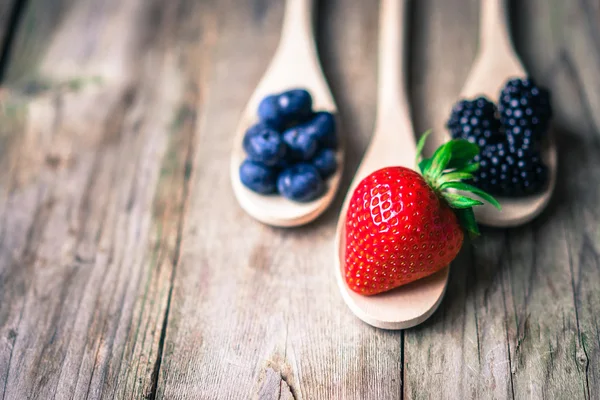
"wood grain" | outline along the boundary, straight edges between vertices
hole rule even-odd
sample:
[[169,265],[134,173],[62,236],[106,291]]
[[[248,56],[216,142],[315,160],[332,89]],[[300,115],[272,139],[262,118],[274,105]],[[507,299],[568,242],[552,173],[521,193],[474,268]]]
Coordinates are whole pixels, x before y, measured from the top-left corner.
[[[556,197],[547,212],[529,226],[508,230],[485,230],[485,236],[470,250],[464,251],[451,270],[450,287],[440,312],[418,329],[406,332],[405,349],[405,394],[410,398],[439,398],[441,392],[430,391],[432,387],[443,388],[444,398],[595,398],[598,392],[597,383],[599,360],[596,318],[591,310],[598,310],[596,253],[598,224],[597,213],[592,205],[597,197],[597,188],[586,185],[598,178],[591,165],[597,153],[598,132],[590,115],[586,115],[588,93],[596,92],[593,86],[586,87],[576,81],[580,73],[576,67],[565,68],[565,59],[576,59],[586,68],[598,69],[597,48],[590,45],[588,55],[574,54],[569,48],[584,40],[590,41],[589,28],[580,5],[532,1],[513,3],[513,37],[518,51],[531,75],[554,92],[553,102],[559,127],[559,184]],[[422,77],[426,87],[416,87],[414,107],[427,108],[426,99],[447,96],[448,91],[438,85],[450,86],[440,76],[453,73],[459,76],[467,71],[460,63],[443,63],[457,49],[449,44],[427,47],[419,43],[415,64],[425,60],[442,68],[453,67],[451,71],[430,70]],[[460,33],[448,34],[448,29],[466,29],[478,23],[471,12],[478,9],[474,3],[468,15],[462,8],[464,22],[451,24],[453,5],[439,8],[424,6],[449,21],[427,29],[439,40],[458,40]],[[427,129],[428,117],[415,114],[416,126]],[[460,58],[469,59],[476,49],[472,47]],[[570,35],[570,41],[560,42],[555,38]],[[437,19],[428,14],[429,21]]]
[[6,47],[9,42],[10,44],[10,38],[6,36],[10,36],[11,23],[18,4],[18,0],[0,0],[0,42],[1,50],[4,54],[7,50]]
[[1,176],[0,315],[0,391],[2,399],[48,398],[137,398],[153,396],[160,359],[161,337],[180,236],[181,214],[187,191],[190,143],[195,131],[195,110],[200,94],[196,85],[200,32],[184,23],[190,18],[182,2],[96,0],[72,2],[31,1],[24,17],[27,22],[19,33],[4,100],[13,112],[2,117],[12,122],[4,133],[3,161],[7,166]]
[[[401,338],[399,334],[376,330],[362,323],[347,311],[335,283],[332,268],[334,224],[337,218],[335,207],[313,224],[300,229],[280,230],[269,228],[255,222],[238,207],[228,186],[226,171],[235,124],[275,48],[283,10],[279,2],[271,2],[260,23],[253,19],[251,5],[237,4],[237,12],[232,16],[229,7],[219,2],[218,19],[219,54],[214,62],[223,68],[214,70],[204,113],[204,133],[199,136],[189,208],[185,219],[181,258],[176,272],[158,389],[158,398],[196,399],[201,398],[248,398],[259,390],[261,372],[270,368],[280,373],[295,398],[398,398],[401,392]],[[330,83],[343,118],[350,113],[368,129],[361,132],[346,121],[348,140],[354,141],[371,131],[374,106],[351,94],[354,80],[369,79],[374,96],[375,84],[374,67],[356,69],[359,61],[376,57],[376,12],[366,2],[326,2],[319,18],[320,39],[337,37],[320,48],[326,75],[334,77]],[[236,70],[236,90],[221,90],[231,78],[232,70],[225,67],[243,64],[245,68]],[[331,24],[333,15],[351,24]],[[205,189],[220,187],[221,196]],[[355,157],[348,167],[356,169]]]
[[[319,1],[317,28],[319,52],[346,132],[347,158],[341,192],[325,215],[307,227],[291,230],[273,229],[257,223],[238,207],[229,184],[227,170],[235,125],[277,45],[283,10],[282,1],[29,0],[14,40],[0,103],[0,399],[98,398],[221,399],[267,398],[324,399],[496,399],[546,398],[595,399],[600,392],[599,275],[600,125],[600,89],[597,77],[600,66],[600,3],[596,0],[512,1],[512,31],[518,53],[533,77],[551,88],[559,134],[559,177],[557,194],[547,211],[530,225],[510,230],[484,230],[485,236],[463,251],[451,268],[448,292],[439,310],[424,325],[402,332],[379,331],[357,320],[342,302],[332,270],[335,223],[343,196],[374,129],[378,7],[360,0]],[[412,3],[410,97],[416,132],[444,126],[438,109],[454,102],[464,82],[477,47],[478,0],[424,0]]]

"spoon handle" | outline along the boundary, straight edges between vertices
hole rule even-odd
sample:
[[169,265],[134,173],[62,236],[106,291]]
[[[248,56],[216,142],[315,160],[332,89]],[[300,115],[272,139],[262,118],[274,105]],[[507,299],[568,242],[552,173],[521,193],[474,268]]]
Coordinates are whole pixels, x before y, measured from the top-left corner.
[[383,143],[396,151],[407,152],[405,159],[413,161],[416,146],[414,136],[408,103],[406,86],[407,66],[407,50],[406,36],[407,30],[406,17],[408,5],[408,0],[382,0],[380,8],[379,54],[378,67],[378,100],[374,142]]
[[284,52],[288,56],[292,56],[300,51],[308,51],[311,55],[317,51],[314,44],[313,29],[314,0],[286,0],[283,23],[279,47],[279,52]]
[[481,0],[480,5],[480,47],[482,52],[490,51],[494,53],[505,52],[513,54],[515,53],[511,42],[508,21],[508,10],[506,0]]

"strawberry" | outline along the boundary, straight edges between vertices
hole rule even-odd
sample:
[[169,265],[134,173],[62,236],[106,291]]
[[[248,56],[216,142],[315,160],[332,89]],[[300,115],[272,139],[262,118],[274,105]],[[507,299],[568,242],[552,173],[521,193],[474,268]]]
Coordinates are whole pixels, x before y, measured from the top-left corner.
[[[464,230],[473,235],[479,234],[472,207],[483,203],[466,195],[472,193],[500,208],[499,204],[493,197],[477,188],[461,181],[472,179],[478,165],[471,162],[479,151],[478,146],[463,139],[455,139],[441,146],[431,158],[422,160],[417,164],[421,174],[403,166],[388,167],[375,171],[360,182],[352,194],[346,217],[345,277],[348,287],[359,294],[372,295],[387,291],[433,274],[449,264],[458,255],[464,240]],[[418,154],[422,151],[428,133],[421,138],[418,147]]]

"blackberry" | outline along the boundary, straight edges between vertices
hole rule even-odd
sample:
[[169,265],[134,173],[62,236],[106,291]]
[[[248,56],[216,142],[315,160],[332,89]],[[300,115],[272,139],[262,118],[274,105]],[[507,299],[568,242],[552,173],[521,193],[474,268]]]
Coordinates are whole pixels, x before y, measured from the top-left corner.
[[548,128],[550,120],[553,114],[550,102],[550,94],[547,90],[536,85],[533,80],[529,79],[512,79],[507,82],[501,92],[498,106],[498,110],[500,114],[500,120],[505,129],[508,138],[514,145],[519,146],[522,144],[529,145],[534,145],[541,140]]
[[498,120],[496,105],[484,97],[479,97],[473,100],[462,100],[455,104],[446,125],[454,139],[460,138],[468,140],[482,148],[489,144],[496,143],[503,139],[503,131],[499,118]]
[[482,149],[479,155],[475,157],[474,161],[479,162],[479,168],[476,172],[473,182],[475,186],[493,195],[511,197],[517,197],[535,194],[544,189],[548,178],[548,170],[542,161],[539,152],[529,149],[517,148],[505,142],[495,143]]

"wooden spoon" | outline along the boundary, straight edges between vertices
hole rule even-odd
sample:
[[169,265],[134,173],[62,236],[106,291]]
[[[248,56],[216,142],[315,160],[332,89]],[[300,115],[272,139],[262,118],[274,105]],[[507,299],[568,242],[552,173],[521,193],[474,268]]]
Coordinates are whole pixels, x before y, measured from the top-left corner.
[[242,144],[246,130],[257,121],[257,107],[264,96],[294,88],[306,88],[313,96],[313,109],[327,111],[335,114],[337,109],[321,69],[313,36],[313,20],[314,4],[313,0],[287,0],[280,42],[269,67],[249,100],[238,126],[231,157],[230,174],[235,195],[242,208],[255,219],[270,225],[282,227],[290,227],[305,224],[317,218],[329,205],[333,199],[338,188],[343,166],[343,144],[338,131],[338,140],[341,149],[337,151],[338,168],[336,174],[327,180],[327,190],[319,199],[306,203],[293,202],[279,195],[266,196],[258,194],[246,188],[241,182],[239,176],[239,168],[246,156]]
[[[479,52],[460,95],[461,98],[473,98],[483,95],[493,101],[497,101],[501,89],[508,79],[515,77],[525,77],[527,74],[524,68],[512,46],[508,31],[505,0],[481,0],[481,15]],[[549,169],[549,181],[545,191],[535,195],[519,198],[497,198],[503,208],[499,210],[487,203],[474,208],[476,218],[481,224],[498,227],[509,227],[527,223],[540,214],[548,203],[550,199],[556,183],[557,159],[556,145],[551,131],[550,131],[541,156]],[[449,109],[446,115],[450,114]]]
[[342,208],[337,228],[335,246],[335,273],[343,298],[354,314],[367,323],[376,327],[387,329],[402,329],[411,327],[424,321],[432,314],[440,303],[446,288],[449,268],[447,267],[431,276],[382,294],[371,296],[365,296],[355,293],[347,286],[344,276],[345,231],[346,213],[353,191],[360,181],[374,171],[387,166],[402,166],[414,168],[416,153],[416,145],[407,101],[405,79],[406,74],[405,57],[408,53],[405,41],[407,0],[381,0],[380,23],[378,82],[378,107],[374,135],[352,183]]

